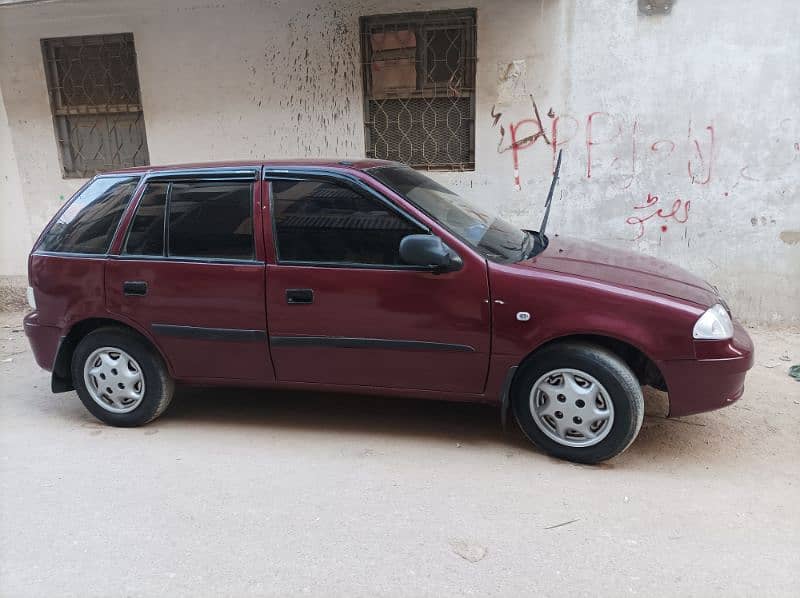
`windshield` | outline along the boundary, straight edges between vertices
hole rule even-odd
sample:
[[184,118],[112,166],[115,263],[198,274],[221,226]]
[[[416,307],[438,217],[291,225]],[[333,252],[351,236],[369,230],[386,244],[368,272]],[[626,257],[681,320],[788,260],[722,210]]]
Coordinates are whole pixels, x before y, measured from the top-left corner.
[[460,239],[474,248],[485,257],[492,260],[506,262],[518,261],[531,256],[538,244],[538,238],[503,220],[491,211],[460,196],[417,171],[407,167],[397,166],[370,168],[369,173],[382,183],[395,191],[438,222]]

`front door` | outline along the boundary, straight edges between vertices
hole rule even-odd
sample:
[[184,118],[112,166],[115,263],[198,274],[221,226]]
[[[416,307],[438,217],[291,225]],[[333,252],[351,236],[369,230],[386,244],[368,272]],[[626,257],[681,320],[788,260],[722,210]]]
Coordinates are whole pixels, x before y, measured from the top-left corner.
[[260,212],[260,187],[255,170],[249,175],[224,172],[209,172],[208,177],[183,180],[179,176],[148,180],[117,255],[108,260],[106,267],[107,309],[152,335],[169,362],[176,377],[185,380],[239,380],[268,381],[274,379],[267,348],[265,307],[263,250],[257,247],[254,223],[260,228],[260,220],[252,217]]
[[430,232],[427,227],[404,214],[395,205],[361,183],[338,177],[274,176],[265,192],[269,196],[271,219],[265,223],[267,249],[267,309],[270,346],[277,379],[283,381],[469,393],[483,393],[490,353],[489,294],[485,262],[474,254],[461,255],[465,265],[459,271],[440,274],[402,264],[398,247],[403,236]]

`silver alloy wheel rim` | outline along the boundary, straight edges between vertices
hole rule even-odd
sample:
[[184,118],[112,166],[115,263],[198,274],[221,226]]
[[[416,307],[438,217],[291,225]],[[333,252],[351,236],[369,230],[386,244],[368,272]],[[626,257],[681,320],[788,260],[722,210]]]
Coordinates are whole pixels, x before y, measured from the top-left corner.
[[118,414],[131,412],[138,407],[144,397],[145,391],[145,382],[141,367],[131,356],[121,349],[113,347],[102,347],[93,351],[85,361],[84,370],[84,377],[86,389],[94,401],[107,411]]
[[534,421],[540,430],[551,439],[560,444],[571,447],[587,447],[596,445],[606,438],[614,424],[614,407],[606,390],[596,378],[580,370],[565,368],[560,368],[549,372],[540,377],[533,386],[530,395],[530,408]]

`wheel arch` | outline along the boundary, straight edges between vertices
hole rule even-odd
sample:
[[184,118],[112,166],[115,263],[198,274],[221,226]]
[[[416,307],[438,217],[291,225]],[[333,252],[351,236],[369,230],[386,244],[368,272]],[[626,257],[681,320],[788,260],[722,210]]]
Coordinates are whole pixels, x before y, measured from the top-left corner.
[[642,386],[648,385],[666,392],[667,388],[665,380],[655,361],[651,358],[639,347],[629,342],[610,335],[590,333],[576,333],[552,338],[542,343],[524,357],[519,365],[523,365],[541,351],[556,344],[574,343],[598,345],[608,350],[621,359],[634,373]]
[[61,337],[52,369],[51,388],[54,393],[68,392],[74,389],[71,373],[71,365],[72,357],[77,346],[84,337],[96,330],[102,328],[117,328],[125,331],[144,341],[157,352],[167,366],[168,370],[172,373],[170,364],[163,352],[153,339],[133,326],[117,319],[105,317],[91,317],[73,323],[68,332]]
[[641,386],[649,385],[664,392],[668,390],[664,376],[653,359],[648,356],[642,349],[629,342],[606,334],[588,333],[576,333],[551,338],[543,342],[523,357],[518,364],[509,370],[508,377],[502,391],[501,402],[501,422],[505,428],[510,406],[511,389],[516,381],[521,367],[531,360],[540,352],[545,349],[558,344],[575,343],[598,345],[607,349],[622,360],[633,372]]

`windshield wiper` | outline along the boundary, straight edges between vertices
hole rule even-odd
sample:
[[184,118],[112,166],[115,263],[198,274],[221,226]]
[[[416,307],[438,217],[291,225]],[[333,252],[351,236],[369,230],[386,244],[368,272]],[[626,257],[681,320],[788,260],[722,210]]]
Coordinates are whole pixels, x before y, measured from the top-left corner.
[[553,195],[559,176],[563,150],[559,150],[557,161],[545,205],[545,213],[541,224],[538,233],[542,242],[544,243],[544,235],[549,216]]

